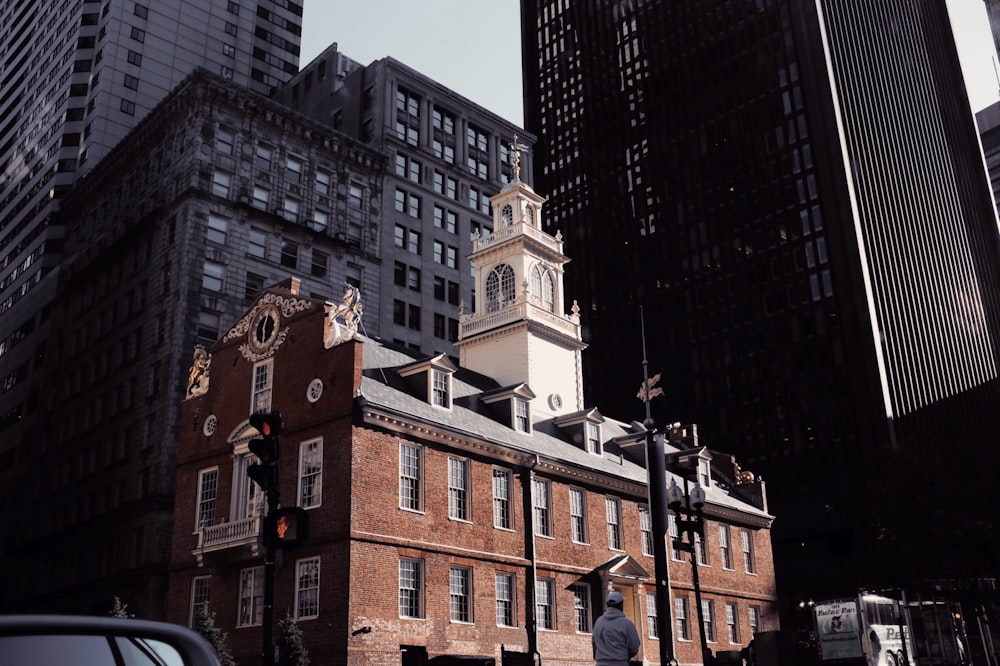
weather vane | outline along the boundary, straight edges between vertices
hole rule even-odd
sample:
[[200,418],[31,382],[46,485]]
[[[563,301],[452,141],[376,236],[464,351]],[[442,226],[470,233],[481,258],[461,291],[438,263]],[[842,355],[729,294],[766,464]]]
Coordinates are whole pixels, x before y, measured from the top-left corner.
[[513,136],[513,143],[509,144],[511,149],[513,152],[513,170],[515,181],[520,181],[519,175],[520,171],[520,167],[521,151],[529,148],[527,145],[519,143],[516,132]]

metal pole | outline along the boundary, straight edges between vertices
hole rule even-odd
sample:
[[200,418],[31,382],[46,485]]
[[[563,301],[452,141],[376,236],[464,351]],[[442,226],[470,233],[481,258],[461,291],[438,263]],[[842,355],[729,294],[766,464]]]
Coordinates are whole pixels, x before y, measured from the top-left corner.
[[278,503],[278,491],[274,489],[269,489],[266,494],[267,500],[267,512],[264,518],[264,532],[263,537],[265,548],[264,581],[264,589],[262,625],[263,644],[262,651],[262,666],[273,666],[275,662],[273,643],[273,614],[275,545],[273,535],[275,530],[274,519],[274,513]]
[[702,604],[697,557],[697,548],[695,542],[695,532],[699,533],[704,538],[702,533],[703,525],[703,516],[701,508],[697,508],[697,517],[693,519],[694,512],[691,507],[691,501],[687,476],[684,475],[684,490],[686,510],[688,517],[686,528],[691,548],[692,579],[697,610],[699,632],[702,648],[702,665],[709,666],[709,650],[705,633],[704,614]]
[[654,573],[655,578],[654,585],[660,666],[667,666],[673,662],[673,639],[670,602],[669,567],[667,556],[666,541],[668,537],[668,521],[666,497],[666,479],[665,456],[663,438],[655,436],[655,423],[651,416],[650,405],[648,363],[646,356],[646,350],[643,311],[640,307],[643,355],[643,366],[646,418],[643,424],[646,429],[646,463],[648,479],[647,483],[651,524],[653,535]]

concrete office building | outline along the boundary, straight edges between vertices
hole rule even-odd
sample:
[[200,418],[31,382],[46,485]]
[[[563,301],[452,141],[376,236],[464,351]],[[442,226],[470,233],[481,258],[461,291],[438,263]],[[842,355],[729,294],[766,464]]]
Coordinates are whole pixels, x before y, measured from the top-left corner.
[[642,414],[634,397],[640,369],[639,307],[644,305],[651,372],[662,372],[667,399],[656,410],[663,421],[698,422],[706,436],[769,480],[779,587],[788,602],[851,591],[856,584],[930,575],[988,575],[989,547],[966,548],[951,532],[967,522],[976,543],[994,543],[997,518],[983,466],[995,465],[1000,393],[1000,237],[945,3],[935,0],[875,2],[717,1],[588,3],[571,0],[522,0],[526,125],[536,136],[535,181],[550,197],[547,229],[561,229],[577,264],[566,285],[584,312],[584,338],[595,350],[584,359],[590,400],[619,415]]
[[[380,199],[369,203],[383,211],[382,237],[383,269],[380,290],[387,298],[380,307],[378,325],[381,338],[431,353],[437,351],[454,355],[461,311],[471,312],[475,302],[472,275],[462,264],[476,237],[489,233],[493,229],[489,198],[511,181],[513,164],[511,145],[515,138],[528,151],[533,141],[521,128],[388,56],[363,67],[337,51],[336,43],[307,66],[279,94],[276,99],[358,139],[386,156],[390,165]],[[522,176],[530,180],[532,171],[526,160],[522,164]]]
[[379,280],[378,211],[365,204],[381,187],[385,160],[368,147],[216,75],[198,69],[72,189],[60,219],[67,231],[58,294],[51,307],[52,334],[37,373],[43,378],[38,407],[23,442],[15,443],[0,472],[4,514],[0,606],[4,612],[42,611],[104,614],[116,595],[139,617],[163,618],[165,610],[177,443],[187,424],[178,421],[194,344],[212,345],[262,288],[291,273],[298,276],[304,294],[342,296],[347,282],[372,296],[371,311],[377,313]]
[[0,79],[0,386],[0,461],[9,462],[18,447],[31,447],[39,434],[32,429],[38,413],[49,316],[63,245],[63,228],[57,216],[62,198],[81,175],[87,172],[195,68],[201,66],[232,82],[266,95],[298,70],[302,4],[286,0],[171,0],[114,2],[45,0],[29,2],[6,0],[0,3],[0,51],[3,63]]

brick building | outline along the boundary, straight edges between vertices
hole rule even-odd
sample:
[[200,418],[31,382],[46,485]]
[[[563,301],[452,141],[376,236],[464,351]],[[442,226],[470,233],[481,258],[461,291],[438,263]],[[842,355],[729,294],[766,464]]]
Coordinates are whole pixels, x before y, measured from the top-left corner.
[[[280,411],[283,418],[279,481],[282,506],[302,506],[311,518],[308,542],[279,556],[275,573],[274,617],[296,616],[314,663],[416,665],[439,654],[537,653],[548,664],[592,663],[589,632],[610,589],[626,596],[625,610],[641,630],[646,662],[659,662],[652,574],[654,542],[644,467],[646,430],[636,422],[617,421],[582,403],[580,315],[562,311],[563,241],[540,230],[541,198],[519,179],[515,161],[515,180],[492,199],[494,232],[474,242],[476,314],[461,317],[458,362],[443,354],[429,356],[360,336],[351,323],[350,288],[342,306],[301,294],[295,278],[264,291],[213,348],[209,362],[194,365],[182,410],[168,619],[190,624],[199,605],[208,604],[241,664],[260,658],[264,599],[260,492],[245,472],[254,459],[247,444],[257,433],[247,419],[254,411]],[[714,652],[741,649],[757,631],[777,629],[769,515],[762,486],[727,457],[699,446],[690,430],[665,444],[668,453],[696,453],[699,480],[706,492],[706,536],[697,549],[708,647]],[[673,541],[668,548],[669,565],[672,651],[682,664],[701,663],[691,562]]]

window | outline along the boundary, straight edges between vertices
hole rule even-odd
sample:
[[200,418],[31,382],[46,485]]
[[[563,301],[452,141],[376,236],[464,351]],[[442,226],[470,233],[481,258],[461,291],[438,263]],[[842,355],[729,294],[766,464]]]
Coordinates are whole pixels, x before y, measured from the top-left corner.
[[468,623],[473,621],[471,600],[472,586],[472,570],[466,567],[451,567],[449,573],[449,584],[450,618],[452,622],[459,622]]
[[496,581],[496,620],[498,626],[515,627],[515,574],[507,572],[498,572],[495,577]]
[[608,496],[606,499],[606,511],[608,542],[608,547],[613,550],[622,550],[621,508],[620,498]]
[[721,524],[719,527],[719,538],[721,559],[723,568],[729,570],[733,570],[732,554],[730,544],[730,529],[728,525]]
[[299,451],[298,492],[298,505],[303,508],[313,508],[321,505],[322,493],[323,439],[319,438],[300,443]]
[[465,521],[470,520],[469,495],[469,461],[464,459],[448,458],[448,465],[449,470],[448,481],[449,518]]
[[198,576],[192,579],[191,603],[189,611],[189,627],[194,627],[195,623],[201,612],[202,608],[206,607],[210,602],[210,576]]
[[404,190],[397,189],[395,195],[395,210],[415,218],[420,218],[420,206],[421,202],[420,197]]
[[408,304],[408,327],[412,330],[418,331],[421,330],[421,310],[420,306],[413,304]]
[[249,233],[248,247],[247,251],[249,255],[262,259],[266,259],[267,237],[267,232],[256,228],[250,228]]
[[669,540],[671,548],[671,557],[675,560],[681,560],[681,555],[679,531],[675,515],[672,512],[668,514],[668,533],[670,538]]
[[148,15],[148,7],[136,3],[134,7],[134,15],[143,20],[147,19]]
[[282,265],[293,269],[297,268],[298,258],[298,244],[288,239],[282,239],[280,262]]
[[232,178],[231,174],[217,170],[213,172],[212,193],[217,196],[225,198],[228,198],[230,191]]
[[413,146],[417,146],[419,142],[420,118],[419,114],[420,104],[420,98],[401,87],[396,92],[396,128],[397,138]]
[[422,448],[416,445],[405,443],[400,443],[400,508],[416,511],[423,511],[422,500],[423,452]]
[[436,107],[433,110],[432,122],[433,132],[432,150],[436,157],[450,164],[455,164],[455,148],[456,144],[455,129],[455,115]]
[[725,608],[727,631],[728,639],[730,644],[739,644],[738,619],[738,613],[737,604],[733,602],[726,602]]
[[583,583],[577,583],[572,586],[573,597],[574,601],[574,615],[576,631],[580,633],[589,633],[591,629],[590,596],[590,585]]
[[423,561],[415,559],[401,559],[399,565],[399,615],[403,618],[423,618]]
[[214,214],[210,213],[208,217],[206,236],[206,240],[222,245],[226,245],[228,224],[227,219]]
[[445,339],[446,335],[446,320],[445,316],[439,313],[433,313],[433,327],[434,336],[438,338]]
[[434,405],[447,408],[451,407],[450,393],[451,377],[450,373],[435,369],[432,369],[432,396]]
[[137,66],[141,66],[142,59],[142,55],[132,50],[128,50],[127,57],[127,63]]
[[421,166],[420,162],[404,154],[398,153],[396,156],[396,172],[399,176],[407,179],[416,183],[421,183]]
[[644,555],[650,556],[654,555],[654,549],[653,534],[650,511],[648,505],[639,505],[640,530],[642,543],[642,551]]
[[220,127],[216,132],[215,137],[215,147],[218,152],[228,155],[232,155],[234,151],[234,145],[235,141],[234,134],[230,131]]
[[255,152],[255,158],[254,163],[257,169],[267,172],[270,172],[273,162],[273,152],[271,148],[263,145],[257,145]]
[[326,196],[329,196],[331,192],[331,188],[332,178],[330,173],[317,169],[315,177],[315,189],[318,194]]
[[601,433],[599,424],[588,421],[585,424],[586,444],[588,453],[602,454],[601,439]]
[[485,132],[470,125],[467,130],[468,146],[468,153],[467,164],[469,169],[472,174],[484,180],[488,178],[488,166],[490,159],[488,148],[488,137]]
[[659,635],[658,617],[655,594],[647,593],[646,598],[647,633],[649,638],[658,639]]
[[198,501],[195,525],[198,530],[215,523],[215,511],[218,487],[218,468],[200,470],[198,480]]
[[238,616],[236,626],[239,627],[259,625],[262,623],[264,578],[263,567],[259,566],[242,570],[240,574],[239,601]]
[[442,228],[451,233],[456,233],[457,227],[457,214],[452,211],[443,208],[439,206],[434,206],[434,226],[438,228]]
[[301,182],[303,166],[301,160],[291,157],[286,157],[286,168],[285,177],[288,182],[294,184],[300,184]]
[[256,184],[253,189],[253,200],[252,205],[256,208],[267,211],[270,197],[270,191]]
[[290,221],[298,221],[299,217],[299,213],[301,205],[299,201],[295,199],[286,197],[284,201],[283,214],[284,218]]
[[264,289],[264,284],[267,277],[248,272],[246,276],[244,297],[246,301],[252,301],[255,295]]
[[760,607],[756,606],[750,606],[748,610],[748,615],[751,637],[758,632],[762,630],[761,623],[761,614]]
[[316,618],[319,614],[320,557],[315,557],[296,561],[295,613],[294,617],[298,620]]
[[394,298],[393,305],[393,323],[399,325],[405,325],[406,319],[406,302]]
[[312,255],[311,275],[322,278],[327,276],[329,258],[329,254],[313,248]]
[[491,270],[487,277],[486,284],[486,306],[487,312],[497,311],[514,302],[516,292],[514,268],[507,264],[500,264]]
[[694,532],[694,545],[698,564],[702,566],[709,566],[706,540],[700,533]]
[[329,226],[329,217],[330,219],[329,212],[318,209],[314,209],[312,215],[312,224],[308,226],[316,231],[326,231]]
[[511,508],[513,487],[512,486],[512,473],[505,469],[493,468],[493,507],[494,527],[508,530],[513,528]]
[[708,599],[703,599],[702,603],[703,623],[706,641],[711,642],[716,642],[714,619],[714,600]]
[[263,412],[270,411],[271,401],[272,379],[273,358],[258,362],[254,368],[254,382],[252,403],[250,413]]
[[688,601],[687,597],[676,596],[675,599],[675,612],[676,634],[679,640],[690,641],[691,639],[689,624]]
[[744,528],[740,530],[744,565],[746,573],[756,573],[752,536],[749,529]]
[[199,317],[197,327],[197,336],[205,340],[215,341],[218,336],[218,331],[221,324],[221,317],[216,313],[203,310],[199,312]]
[[447,246],[446,250],[445,261],[446,266],[453,269],[457,268],[457,248],[451,246]]
[[362,199],[363,191],[362,187],[353,183],[348,187],[348,201],[351,206],[358,208],[362,207]]
[[535,525],[535,534],[541,536],[548,537],[552,537],[551,512],[551,489],[549,481],[542,479],[532,479],[532,491],[533,513]]
[[394,232],[394,243],[397,248],[405,249],[414,254],[420,255],[420,232],[413,231],[402,225],[395,225]]
[[535,585],[536,593],[536,613],[537,625],[539,629],[555,630],[554,595],[554,581],[551,579],[536,579]]
[[225,270],[223,264],[207,260],[204,262],[202,286],[204,289],[217,292],[221,292],[223,288],[224,274]]
[[124,80],[124,85],[127,89],[136,90],[138,89],[139,82],[139,78],[129,75],[125,75]]
[[581,543],[587,543],[585,491],[579,488],[570,488],[569,491],[571,524],[571,537],[574,542]]
[[520,432],[527,433],[531,433],[531,427],[529,405],[528,400],[518,397],[513,398],[514,414],[514,419],[515,429]]

